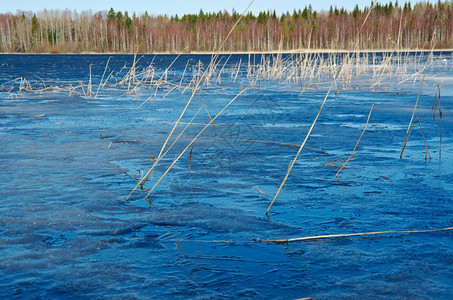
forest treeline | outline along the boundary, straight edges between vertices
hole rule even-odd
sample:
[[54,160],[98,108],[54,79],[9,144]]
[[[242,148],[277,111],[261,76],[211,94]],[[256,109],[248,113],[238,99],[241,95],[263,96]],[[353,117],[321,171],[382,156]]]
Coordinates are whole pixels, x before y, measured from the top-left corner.
[[[138,14],[111,10],[94,13],[87,11],[79,13],[74,11],[46,10],[35,13],[31,12],[19,12],[15,14],[0,14],[0,52],[17,53],[168,53],[204,51],[212,51],[220,46],[241,16],[237,11],[221,11],[214,13],[206,13],[201,10],[198,14],[187,14],[183,16],[152,15],[147,13]],[[251,13],[245,15],[234,29],[224,46],[223,51],[265,51],[305,49],[365,50],[376,49],[406,49],[453,48],[453,38],[452,1],[434,3],[422,2],[412,5],[409,1],[400,6],[399,2],[384,4],[377,3],[372,8],[368,7],[361,9],[357,6],[351,11],[331,6],[329,11],[314,11],[311,6],[277,15],[275,11],[260,12],[257,16]]]

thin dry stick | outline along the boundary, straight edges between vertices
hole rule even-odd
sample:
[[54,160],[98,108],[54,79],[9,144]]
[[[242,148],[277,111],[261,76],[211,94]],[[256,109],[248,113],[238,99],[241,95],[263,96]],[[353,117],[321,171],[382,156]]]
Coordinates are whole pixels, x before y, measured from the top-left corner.
[[329,95],[333,87],[336,83],[339,74],[341,70],[343,65],[347,59],[347,56],[343,61],[328,91],[314,120],[307,134],[306,135],[304,140],[297,152],[288,169],[286,174],[269,206],[265,213],[268,215],[268,213],[273,204],[278,196],[280,192],[287,180],[292,169],[307,141],[320,115]]
[[294,238],[286,239],[255,239],[255,241],[260,242],[283,243],[312,240],[343,237],[358,236],[375,235],[396,233],[401,234],[408,233],[406,234],[425,233],[447,231],[453,230],[453,227],[448,227],[446,228],[437,229],[423,230],[408,230],[398,231],[394,230],[373,232],[357,233],[337,234],[327,235],[311,236]]
[[335,175],[336,178],[338,175],[345,166],[351,159],[355,152],[359,144],[361,139],[365,132],[367,128],[372,111],[374,107],[374,104],[372,104],[367,120],[364,128],[353,150],[351,154],[348,158],[340,168],[336,174]]

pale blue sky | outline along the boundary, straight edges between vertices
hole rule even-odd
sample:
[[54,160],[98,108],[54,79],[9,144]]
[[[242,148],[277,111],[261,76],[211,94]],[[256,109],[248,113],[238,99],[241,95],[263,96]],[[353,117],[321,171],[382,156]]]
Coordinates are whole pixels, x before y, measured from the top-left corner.
[[[200,8],[207,12],[215,12],[226,9],[230,12],[233,8],[240,13],[248,6],[250,0],[234,0],[230,1],[226,0],[158,0],[100,0],[102,1],[89,0],[0,0],[0,13],[23,11],[31,11],[36,12],[45,9],[58,9],[62,10],[67,9],[81,11],[90,9],[94,12],[105,10],[109,10],[112,6],[115,11],[128,11],[131,15],[133,11],[140,15],[146,11],[150,14],[155,14],[182,15],[186,13],[198,13]],[[360,8],[371,5],[371,0],[344,0],[340,2],[332,0],[310,0],[306,1],[302,0],[255,0],[250,9],[254,13],[270,9],[275,9],[278,14],[295,9],[302,9],[310,4],[316,10],[329,10],[331,5],[343,6],[350,11],[357,3]],[[381,3],[386,3],[390,0],[382,0]]]

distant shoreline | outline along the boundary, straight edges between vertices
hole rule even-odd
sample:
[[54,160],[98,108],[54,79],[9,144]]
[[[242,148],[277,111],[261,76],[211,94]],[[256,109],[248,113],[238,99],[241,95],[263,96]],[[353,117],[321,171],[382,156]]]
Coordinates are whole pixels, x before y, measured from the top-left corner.
[[145,53],[132,53],[126,52],[122,53],[116,52],[107,52],[103,53],[95,52],[78,52],[70,53],[72,52],[53,53],[49,52],[39,53],[27,52],[29,53],[5,52],[0,53],[0,55],[212,55],[217,53],[221,55],[250,55],[283,54],[332,54],[355,53],[408,53],[431,52],[453,52],[453,49],[403,49],[399,50],[381,49],[357,50],[346,50],[324,49],[299,49],[295,50],[275,51],[239,51],[235,52],[229,51],[222,51],[218,52],[212,51],[198,51],[178,53],[179,52],[167,52]]

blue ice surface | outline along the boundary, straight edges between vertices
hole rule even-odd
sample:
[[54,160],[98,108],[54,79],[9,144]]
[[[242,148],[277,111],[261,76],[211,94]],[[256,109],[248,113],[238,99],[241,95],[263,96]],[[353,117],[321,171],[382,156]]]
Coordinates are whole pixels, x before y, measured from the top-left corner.
[[[452,227],[453,170],[452,117],[453,60],[450,53],[435,53],[433,57],[419,56],[421,66],[429,60],[429,67],[418,75],[410,68],[400,77],[379,73],[381,82],[373,86],[372,75],[358,77],[349,85],[338,82],[327,96],[333,76],[315,79],[312,84],[263,75],[233,102],[211,125],[205,126],[224,106],[254,80],[247,71],[270,57],[259,55],[226,55],[216,58],[217,66],[213,76],[202,83],[167,146],[171,145],[194,116],[194,120],[156,167],[151,180],[143,187],[149,189],[198,133],[207,127],[163,179],[147,200],[145,191],[135,190],[127,204],[124,200],[141,177],[151,168],[172,128],[192,94],[196,78],[203,76],[212,55],[136,55],[136,78],[121,85],[134,63],[133,55],[0,55],[0,298],[282,298],[407,298],[416,299],[453,297],[453,231],[410,234],[393,233],[322,239],[279,244],[260,242],[255,239],[281,239],[319,235],[397,230],[427,230]],[[278,188],[308,131],[326,95],[328,100],[268,217],[265,212]],[[338,168],[350,155],[364,127],[372,104],[374,108],[367,128],[352,159],[336,178]],[[401,160],[400,153],[417,97],[418,102],[413,129]],[[435,95],[439,92],[442,116],[439,120],[439,106],[432,110]],[[271,57],[269,63],[294,59],[290,55]],[[90,67],[93,94],[89,95]],[[385,54],[377,54],[375,58],[378,62]]]

